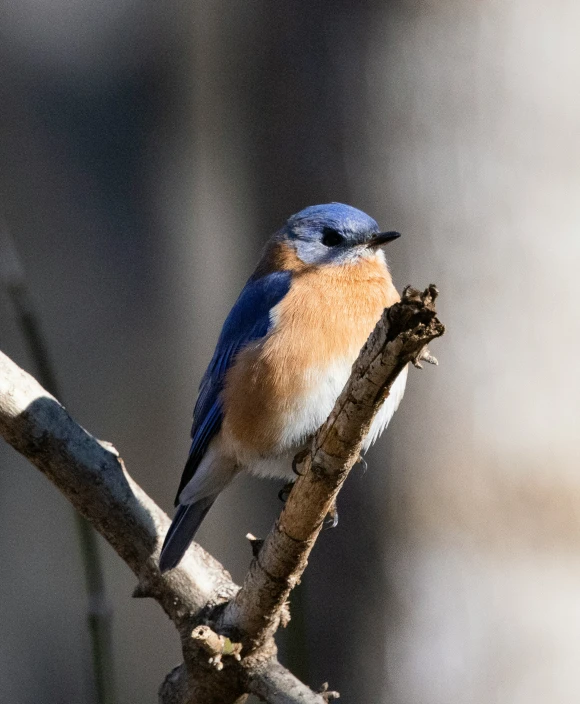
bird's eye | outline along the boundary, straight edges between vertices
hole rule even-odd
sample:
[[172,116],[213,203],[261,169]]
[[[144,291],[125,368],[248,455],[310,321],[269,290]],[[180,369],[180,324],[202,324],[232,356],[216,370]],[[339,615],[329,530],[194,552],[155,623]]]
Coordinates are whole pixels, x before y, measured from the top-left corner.
[[325,227],[322,232],[323,235],[322,240],[323,245],[329,247],[333,247],[343,243],[346,238],[334,229],[327,227]]

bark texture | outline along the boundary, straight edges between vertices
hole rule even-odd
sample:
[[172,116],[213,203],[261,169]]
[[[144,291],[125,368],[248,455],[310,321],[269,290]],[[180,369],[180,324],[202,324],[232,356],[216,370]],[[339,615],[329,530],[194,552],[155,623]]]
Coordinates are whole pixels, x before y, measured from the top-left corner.
[[[374,416],[403,366],[421,359],[427,344],[445,330],[435,315],[434,302],[437,292],[433,285],[423,293],[407,288],[400,303],[385,311],[358,358],[349,381],[330,416],[314,438],[310,452],[300,460],[300,476],[281,515],[254,560],[240,590],[222,565],[194,542],[179,567],[162,576],[157,568],[160,548],[170,519],[129,476],[120,457],[112,445],[99,441],[74,422],[61,404],[7,357],[0,352],[0,431],[7,441],[41,470],[113,546],[138,577],[135,597],[154,597],[180,630],[185,663],[170,673],[159,691],[162,704],[240,704],[251,691],[267,702],[321,704],[329,697],[314,692],[277,663],[273,637],[283,617],[289,593],[298,582],[325,517],[349,471],[359,456],[360,446]],[[192,632],[202,622],[204,629]]]
[[423,293],[407,287],[400,302],[386,310],[361,352],[353,368],[351,375],[330,416],[314,437],[310,451],[297,464],[300,475],[289,496],[281,515],[252,563],[241,589],[227,605],[220,622],[221,626],[237,629],[248,644],[249,649],[258,652],[260,648],[267,648],[268,640],[277,630],[287,598],[306,567],[309,554],[340,489],[352,467],[360,457],[361,444],[397,376],[409,362],[417,362],[424,354],[427,359],[426,345],[445,331],[437,318],[434,305],[438,290],[432,285]]

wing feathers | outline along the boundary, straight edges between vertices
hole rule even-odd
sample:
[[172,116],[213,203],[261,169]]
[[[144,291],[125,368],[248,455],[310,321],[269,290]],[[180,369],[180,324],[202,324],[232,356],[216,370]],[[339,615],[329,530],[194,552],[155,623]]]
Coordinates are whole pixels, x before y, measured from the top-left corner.
[[178,507],[176,514],[165,538],[160,557],[159,566],[161,573],[173,568],[179,563],[205,516],[213,504],[215,497],[207,497],[195,503]]
[[271,327],[270,312],[284,297],[290,289],[291,275],[290,271],[282,271],[267,274],[258,278],[252,277],[245,286],[225,322],[213,357],[200,385],[200,391],[195,407],[190,454],[183,473],[176,499],[176,506],[181,492],[193,476],[212,439],[220,429],[223,417],[221,407],[220,396],[223,386],[225,374],[233,362],[237,353],[249,343],[266,336]]

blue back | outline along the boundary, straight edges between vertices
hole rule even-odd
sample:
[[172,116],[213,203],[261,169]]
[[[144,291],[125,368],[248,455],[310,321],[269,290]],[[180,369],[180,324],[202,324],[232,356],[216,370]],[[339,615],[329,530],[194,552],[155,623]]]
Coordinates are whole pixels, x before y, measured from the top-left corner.
[[265,336],[271,328],[270,312],[284,297],[290,289],[291,273],[287,271],[269,273],[259,278],[250,278],[230,312],[224,324],[212,359],[201,381],[199,394],[194,410],[194,419],[191,433],[192,441],[189,457],[182,476],[176,499],[177,504],[180,493],[193,476],[211,440],[220,429],[223,417],[220,398],[226,372],[232,364],[236,354],[248,344]]

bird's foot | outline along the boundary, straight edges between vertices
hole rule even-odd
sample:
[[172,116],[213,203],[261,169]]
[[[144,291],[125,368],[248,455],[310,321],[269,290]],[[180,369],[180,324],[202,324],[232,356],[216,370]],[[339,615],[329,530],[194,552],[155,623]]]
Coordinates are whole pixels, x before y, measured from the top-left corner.
[[291,491],[294,485],[294,482],[289,482],[279,491],[278,496],[278,498],[284,503],[286,502]]
[[310,452],[310,447],[307,447],[297,453],[293,459],[292,464],[292,471],[298,476],[302,476],[301,472],[298,471],[298,466],[302,464]]

